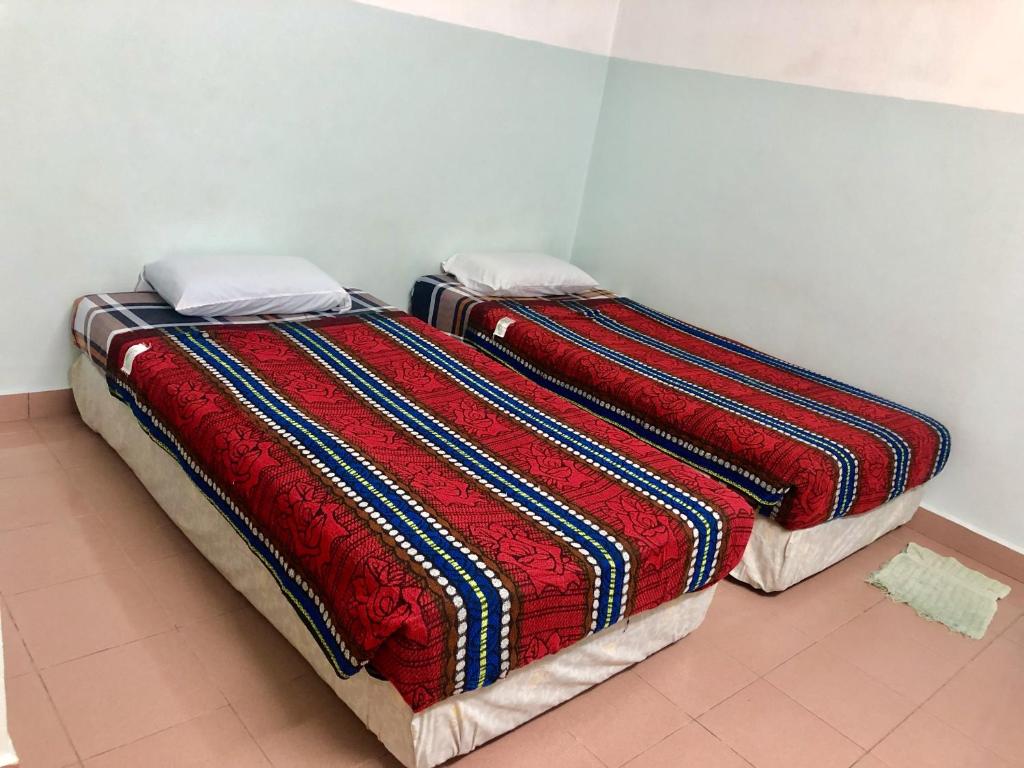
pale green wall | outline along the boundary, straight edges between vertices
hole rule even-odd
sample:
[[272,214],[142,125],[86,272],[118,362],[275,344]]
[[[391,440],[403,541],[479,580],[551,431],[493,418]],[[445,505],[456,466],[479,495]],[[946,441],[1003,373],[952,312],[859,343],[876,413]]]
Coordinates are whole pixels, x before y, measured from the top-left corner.
[[951,462],[925,499],[929,507],[1024,548],[1024,516],[1017,508],[1020,438],[1024,431],[1021,385],[1024,374],[1024,116],[842,92],[616,60],[611,63],[573,259],[607,285],[688,320],[927,411],[947,423],[954,436]]
[[72,298],[86,292],[131,289],[142,262],[173,250],[227,251],[241,249],[308,256],[348,284],[363,286],[404,307],[411,282],[458,248],[536,248],[568,257],[600,102],[607,58],[373,8],[340,0],[159,0],[91,0],[85,4],[52,0],[7,0],[0,12],[0,323],[6,331],[0,346],[0,393],[64,387],[71,353],[67,323]]
[[1024,117],[631,63],[335,0],[91,0],[8,0],[0,10],[0,320],[0,394],[63,387],[71,354],[67,328],[70,300],[81,293],[131,288],[141,262],[168,252],[249,250],[309,256],[348,284],[361,285],[402,306],[414,276],[435,268],[440,258],[462,248],[529,248],[570,255],[603,283],[686,318],[930,411],[953,428],[954,456],[926,502],[933,508],[1024,547],[1024,517],[1014,507],[1024,333]]

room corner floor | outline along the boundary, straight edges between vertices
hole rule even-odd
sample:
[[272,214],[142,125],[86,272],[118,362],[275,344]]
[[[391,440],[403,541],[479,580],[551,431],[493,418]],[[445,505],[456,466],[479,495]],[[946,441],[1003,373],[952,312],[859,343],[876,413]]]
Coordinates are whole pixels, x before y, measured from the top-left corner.
[[[144,766],[292,767],[398,765],[274,630],[195,552],[115,454],[75,417],[0,423],[0,584],[9,727],[24,768]],[[732,582],[722,583],[705,624],[692,635],[604,684],[457,762],[460,768],[519,766],[666,766],[864,768],[1024,766],[1024,585],[907,527],[778,597],[762,596]],[[863,582],[866,575],[912,540],[959,560],[1012,586],[984,640],[972,641],[923,620]]]

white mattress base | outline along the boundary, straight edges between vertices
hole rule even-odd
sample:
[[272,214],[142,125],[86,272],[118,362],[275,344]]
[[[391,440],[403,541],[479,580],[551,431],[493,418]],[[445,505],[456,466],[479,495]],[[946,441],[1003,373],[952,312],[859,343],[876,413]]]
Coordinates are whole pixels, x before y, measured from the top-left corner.
[[823,570],[868,545],[886,533],[909,521],[913,516],[924,494],[925,484],[905,493],[867,513],[838,519],[810,528],[792,531],[765,517],[758,516],[749,542],[741,561],[729,575],[766,592],[781,591]]
[[181,530],[226,579],[252,603],[304,657],[316,672],[399,760],[409,768],[428,768],[467,752],[533,718],[680,639],[701,624],[714,594],[714,588],[682,597],[620,623],[578,643],[510,673],[508,677],[486,688],[445,699],[415,714],[391,684],[362,673],[348,679],[339,678],[269,572],[200,490],[189,480],[176,461],[146,434],[128,408],[109,394],[104,373],[83,354],[72,365],[70,381],[82,419],[115,449]]

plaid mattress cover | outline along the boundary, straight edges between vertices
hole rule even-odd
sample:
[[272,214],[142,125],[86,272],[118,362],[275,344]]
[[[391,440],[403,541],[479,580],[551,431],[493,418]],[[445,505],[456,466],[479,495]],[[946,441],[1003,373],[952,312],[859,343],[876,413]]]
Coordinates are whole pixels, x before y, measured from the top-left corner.
[[[410,314],[446,333],[465,338],[469,319],[475,307],[481,304],[495,301],[494,297],[479,293],[460,283],[455,277],[445,274],[421,276],[415,282],[410,295]],[[583,300],[615,297],[613,293],[603,289],[596,288],[583,292],[549,297],[545,300]],[[533,300],[529,297],[507,297],[508,301]]]
[[762,512],[792,530],[871,510],[940,473],[949,457],[950,433],[941,423],[922,413],[771,356],[625,298],[606,293],[531,299],[497,299],[476,294],[449,276],[428,275],[416,281],[411,295],[411,314],[460,337],[501,362],[741,491]]
[[286,315],[274,314],[221,317],[200,317],[183,315],[175,311],[158,293],[144,291],[91,294],[80,297],[73,302],[71,315],[73,343],[102,368],[106,369],[108,349],[118,336],[128,332],[147,329],[167,329],[186,326],[246,325],[309,320],[332,317],[342,314],[352,315],[394,308],[366,291],[353,288],[345,288],[352,300],[352,308],[343,313],[331,310],[310,313]]
[[[494,682],[514,670],[637,613],[717,582],[739,561],[752,527],[753,510],[739,494],[404,313],[380,308],[318,319],[256,323],[188,322],[158,312],[139,314],[152,298],[105,294],[106,311],[75,331],[94,357],[103,349],[111,392],[128,405],[150,436],[169,452],[268,568],[341,677],[366,668],[390,681],[414,710]],[[92,299],[75,313],[87,317],[101,303]]]

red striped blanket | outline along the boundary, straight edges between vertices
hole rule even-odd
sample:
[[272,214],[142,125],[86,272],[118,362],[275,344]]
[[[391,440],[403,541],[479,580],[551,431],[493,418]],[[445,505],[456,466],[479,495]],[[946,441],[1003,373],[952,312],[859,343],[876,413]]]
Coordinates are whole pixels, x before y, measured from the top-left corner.
[[487,300],[432,275],[418,281],[413,292],[413,313],[436,323],[450,323],[455,314],[444,310],[448,305],[462,307],[459,331],[467,341],[536,381],[620,425],[741,491],[766,513],[791,530],[810,527],[835,518],[867,512],[938,474],[948,459],[950,440],[946,427],[922,413],[794,365],[621,297],[559,297],[555,299]]
[[715,583],[738,562],[750,533],[753,511],[740,495],[402,312],[381,311],[298,323],[147,327],[113,335],[107,358],[110,389],[130,406],[142,425],[170,452],[272,572],[338,672],[345,677],[367,666],[389,680],[416,711],[453,694],[486,686],[518,668],[641,611]]

